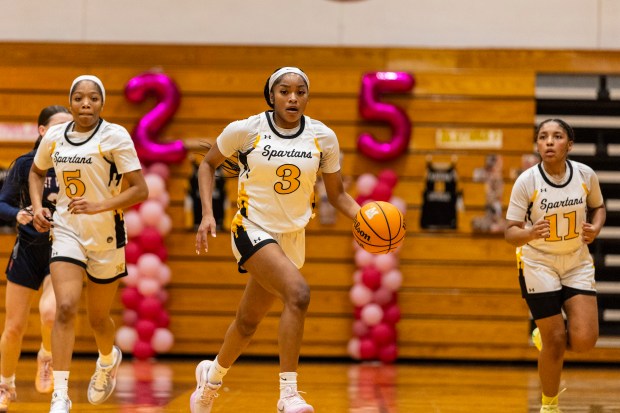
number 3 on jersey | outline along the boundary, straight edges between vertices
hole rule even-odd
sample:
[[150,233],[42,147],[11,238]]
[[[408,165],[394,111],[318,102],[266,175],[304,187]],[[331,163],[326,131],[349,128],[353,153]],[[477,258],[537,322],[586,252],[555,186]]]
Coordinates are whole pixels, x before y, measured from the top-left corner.
[[274,189],[277,193],[282,194],[289,194],[295,191],[299,188],[300,184],[299,178],[301,174],[301,172],[298,166],[291,164],[284,164],[277,168],[276,175],[281,178],[283,182],[276,182],[274,185]]
[[573,239],[579,236],[576,227],[576,210],[568,213],[563,214],[563,218],[568,219],[568,233],[563,236],[559,236],[558,231],[558,215],[554,214],[545,216],[544,219],[549,221],[550,225],[550,236],[544,240],[550,242],[554,242]]
[[81,176],[80,170],[75,170],[73,171],[63,171],[63,180],[65,185],[65,189],[66,195],[70,198],[78,197],[83,196],[86,190],[86,187],[83,181],[79,179]]

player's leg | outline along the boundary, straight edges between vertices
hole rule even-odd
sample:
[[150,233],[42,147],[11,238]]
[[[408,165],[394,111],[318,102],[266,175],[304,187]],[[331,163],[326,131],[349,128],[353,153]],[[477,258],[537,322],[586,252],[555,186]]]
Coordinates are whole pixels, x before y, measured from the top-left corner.
[[271,309],[276,297],[261,286],[254,277],[250,276],[238,308],[235,319],[228,328],[222,345],[215,360],[204,360],[196,367],[196,374],[197,386],[190,398],[191,413],[209,413],[213,407],[213,402],[222,383],[223,378],[229,369],[249,343],[258,326],[266,314]]
[[0,411],[6,411],[11,401],[15,400],[16,396],[15,387],[15,376],[18,362],[21,352],[22,341],[26,328],[32,300],[35,290],[23,286],[7,280],[5,302],[5,323],[4,330],[0,339],[0,369],[1,375],[0,382]]
[[95,372],[92,377],[88,389],[88,401],[93,404],[99,404],[107,400],[114,390],[116,383],[116,375],[122,359],[122,353],[118,347],[114,345],[116,328],[111,315],[111,310],[121,278],[126,275],[125,258],[124,248],[88,253],[86,301],[89,323],[93,331],[99,352]]
[[567,316],[568,340],[568,350],[578,352],[584,352],[593,348],[598,338],[599,330],[597,300],[595,295],[577,294],[566,300],[564,304],[564,309]]
[[79,306],[85,272],[84,268],[73,260],[58,260],[50,263],[52,282],[56,303],[56,316],[52,332],[52,350],[54,361],[54,390],[51,405],[51,411],[65,412],[69,410],[71,405],[68,394],[68,384],[71,362],[75,339],[75,321]]
[[42,340],[41,347],[37,354],[37,372],[35,378],[35,388],[41,393],[50,393],[53,389],[53,365],[51,341],[51,337],[56,311],[56,302],[51,280],[51,276],[46,276],[43,281],[42,286],[42,291],[39,303],[39,309],[41,325],[41,334]]

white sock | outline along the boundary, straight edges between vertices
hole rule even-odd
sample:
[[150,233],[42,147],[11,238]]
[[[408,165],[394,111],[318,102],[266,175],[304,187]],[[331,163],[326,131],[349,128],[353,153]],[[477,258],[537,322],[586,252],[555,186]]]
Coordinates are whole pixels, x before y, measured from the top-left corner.
[[0,379],[0,384],[4,384],[8,386],[10,388],[14,388],[15,386],[15,373],[13,376],[7,377],[1,376]]
[[54,393],[61,395],[68,396],[68,382],[70,371],[59,371],[53,370],[54,386]]
[[218,361],[217,357],[216,357],[210,367],[208,373],[208,382],[212,384],[220,384],[223,378],[226,374],[229,368],[225,368],[220,365]]
[[111,366],[114,362],[114,358],[113,353],[114,355],[114,350],[107,355],[103,355],[100,351],[99,354],[98,363],[103,367]]
[[50,357],[52,356],[52,352],[46,349],[45,348],[42,342],[40,347],[39,354],[45,357]]
[[[287,395],[285,392],[285,388],[291,388],[295,393],[297,390],[297,372],[283,372],[279,373],[280,383],[280,399]],[[290,395],[290,391],[288,394]]]

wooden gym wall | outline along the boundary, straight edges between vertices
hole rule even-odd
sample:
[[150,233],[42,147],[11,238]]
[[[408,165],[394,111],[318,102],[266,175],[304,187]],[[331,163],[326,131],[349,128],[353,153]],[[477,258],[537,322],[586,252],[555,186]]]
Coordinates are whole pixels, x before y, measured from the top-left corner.
[[[471,232],[470,218],[482,214],[485,202],[484,184],[472,180],[473,169],[482,167],[489,152],[503,155],[505,184],[503,202],[505,210],[512,184],[509,170],[519,168],[522,154],[531,152],[535,109],[535,74],[542,72],[620,72],[620,53],[530,50],[442,50],[416,49],[249,47],[0,43],[0,122],[33,122],[42,106],[68,103],[68,87],[75,76],[91,72],[102,79],[108,92],[103,116],[132,130],[138,119],[152,108],[153,100],[136,106],[124,99],[123,88],[129,79],[147,70],[162,70],[176,81],[182,94],[181,107],[163,135],[175,139],[182,138],[199,158],[199,139],[216,137],[227,123],[267,109],[261,96],[265,79],[276,67],[296,65],[308,72],[312,85],[308,114],[326,123],[337,132],[344,155],[343,174],[353,182],[362,172],[376,173],[387,167],[397,170],[401,177],[395,193],[407,201],[408,236],[400,257],[404,283],[398,297],[403,316],[397,328],[400,358],[496,360],[534,360],[537,352],[529,343],[529,315],[518,288],[514,251],[499,235],[481,235]],[[183,201],[191,168],[189,161],[174,167],[169,186],[171,201],[168,211],[175,225],[167,240],[172,279],[168,307],[172,320],[170,327],[177,340],[171,352],[178,355],[215,354],[234,315],[246,278],[236,272],[227,232],[209,240],[209,254],[195,256],[193,230],[185,228]],[[325,226],[313,219],[307,230],[307,262],[303,270],[313,290],[302,349],[302,356],[346,357],[346,344],[351,335],[352,311],[349,295],[354,265],[350,223],[340,215],[335,225]],[[386,95],[383,99],[404,108],[412,122],[413,131],[408,153],[391,163],[377,163],[356,152],[356,136],[365,131],[387,139],[390,128],[361,120],[357,108],[361,76],[367,71],[410,71],[417,81],[411,94]],[[419,230],[420,210],[427,154],[435,161],[448,161],[455,154],[465,208],[459,215],[459,228],[454,231],[431,232]],[[446,150],[435,147],[435,133],[438,128],[502,129],[504,146],[499,150]],[[275,355],[279,304],[265,319],[245,355]],[[77,352],[95,352],[94,341],[83,310],[77,319]],[[0,135],[0,161],[8,163],[32,145],[3,142]],[[36,351],[39,345],[38,315],[33,311],[23,350]],[[588,354],[570,357],[580,360],[620,360],[619,349],[597,349]],[[0,256],[6,261],[13,245],[14,234],[0,235]],[[116,304],[114,315],[120,327],[123,306]],[[4,280],[0,285],[0,296],[4,296]]]

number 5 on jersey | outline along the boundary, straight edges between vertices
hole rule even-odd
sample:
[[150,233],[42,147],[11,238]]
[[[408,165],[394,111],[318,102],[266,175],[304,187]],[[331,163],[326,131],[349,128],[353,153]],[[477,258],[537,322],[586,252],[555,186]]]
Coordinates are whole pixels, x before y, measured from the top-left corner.
[[75,170],[73,171],[63,171],[63,181],[65,185],[65,189],[66,195],[70,198],[79,197],[83,196],[86,190],[86,186],[82,180],[80,180],[81,174],[81,170]]

